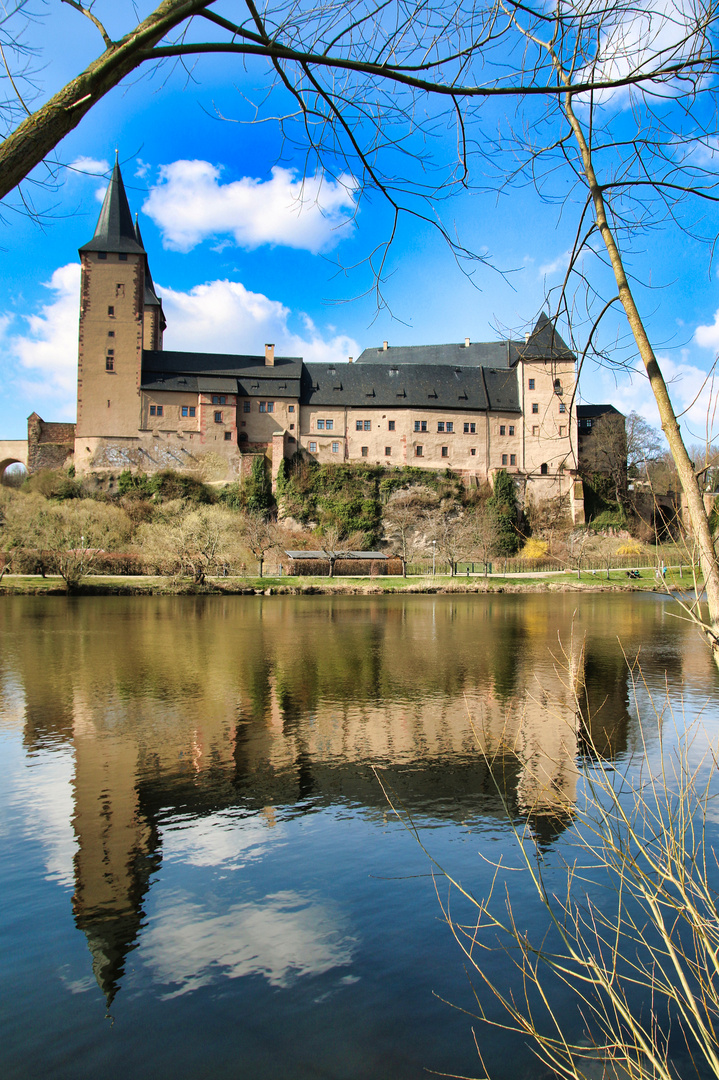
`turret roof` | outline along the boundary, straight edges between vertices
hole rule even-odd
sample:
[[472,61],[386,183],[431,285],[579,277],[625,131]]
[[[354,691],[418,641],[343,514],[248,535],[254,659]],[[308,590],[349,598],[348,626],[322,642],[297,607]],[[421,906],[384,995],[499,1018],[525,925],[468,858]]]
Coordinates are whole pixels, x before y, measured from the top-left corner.
[[118,162],[116,159],[109,185],[107,189],[93,238],[79,249],[81,253],[91,251],[122,252],[144,254],[144,249],[138,241]]

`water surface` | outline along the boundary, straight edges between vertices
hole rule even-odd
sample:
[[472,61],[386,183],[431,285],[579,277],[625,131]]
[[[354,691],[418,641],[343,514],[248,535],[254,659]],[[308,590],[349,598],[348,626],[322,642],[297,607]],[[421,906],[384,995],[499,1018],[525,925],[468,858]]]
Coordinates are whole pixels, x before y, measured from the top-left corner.
[[[583,775],[597,751],[619,766],[633,755],[652,753],[659,733],[640,727],[627,661],[641,654],[643,679],[638,699],[670,692],[715,732],[717,674],[695,631],[675,618],[670,601],[651,595],[130,598],[3,597],[0,603],[0,733],[4,778],[0,793],[0,1072],[4,1078],[176,1077],[403,1079],[434,1071],[480,1075],[467,1009],[475,1007],[461,957],[443,920],[428,859],[389,807],[387,796],[419,829],[429,852],[480,898],[490,886],[492,863],[515,843],[506,817],[529,822],[541,845],[548,873],[561,863]],[[474,1025],[486,1062],[498,1079],[542,1075],[529,1052],[494,1029]],[[520,877],[511,887],[529,931],[541,932],[544,915]],[[492,976],[511,984],[506,956],[489,953],[485,965]]]

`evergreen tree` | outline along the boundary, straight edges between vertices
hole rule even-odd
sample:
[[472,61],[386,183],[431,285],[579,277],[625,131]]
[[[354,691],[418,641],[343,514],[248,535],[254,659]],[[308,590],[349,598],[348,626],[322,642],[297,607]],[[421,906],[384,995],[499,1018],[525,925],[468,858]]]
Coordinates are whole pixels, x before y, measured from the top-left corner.
[[515,486],[513,481],[506,470],[500,470],[494,475],[493,493],[488,502],[488,507],[496,516],[498,531],[496,546],[497,554],[509,556],[516,554],[519,546],[519,533],[518,529],[519,517]]

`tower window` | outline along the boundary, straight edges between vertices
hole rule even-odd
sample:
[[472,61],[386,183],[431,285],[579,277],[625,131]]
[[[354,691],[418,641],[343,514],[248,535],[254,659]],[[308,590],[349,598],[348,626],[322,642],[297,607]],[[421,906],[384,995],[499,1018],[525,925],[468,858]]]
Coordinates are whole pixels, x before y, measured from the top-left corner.
[[567,431],[566,425],[560,425],[559,428],[559,436],[562,437],[566,437]]
[[532,435],[536,437],[540,436],[539,435],[539,426],[537,425],[533,425],[532,428]]
[[540,467],[540,471],[541,475],[548,475],[548,467],[547,463],[542,463]]
[[115,292],[115,296],[121,298],[125,296],[125,287],[123,283],[117,283]]
[[232,435],[231,431],[225,431],[224,436],[225,441],[229,441],[231,439],[231,435]]
[[109,331],[108,332],[108,337],[113,338],[115,337],[115,331],[111,330]]
[[532,414],[538,414],[539,412],[539,407],[538,403],[534,402],[533,404],[532,402]]
[[294,413],[295,409],[295,406],[291,404],[291,405],[288,406],[288,410],[290,413]]
[[215,411],[214,414],[214,422],[218,424],[222,423],[222,411]]
[[115,313],[114,306],[108,306],[108,312],[107,312],[109,317],[114,317]]
[[562,414],[566,413],[566,405],[564,402],[560,402],[559,405],[559,413]]
[[106,357],[106,372],[114,372],[114,356],[109,353]]
[[471,448],[470,450],[470,454],[473,456],[476,456],[476,448]]
[[222,395],[212,395],[212,405],[216,404],[225,405],[226,403],[226,396]]
[[535,379],[531,377],[528,381],[528,386],[529,390],[534,390],[535,388]]

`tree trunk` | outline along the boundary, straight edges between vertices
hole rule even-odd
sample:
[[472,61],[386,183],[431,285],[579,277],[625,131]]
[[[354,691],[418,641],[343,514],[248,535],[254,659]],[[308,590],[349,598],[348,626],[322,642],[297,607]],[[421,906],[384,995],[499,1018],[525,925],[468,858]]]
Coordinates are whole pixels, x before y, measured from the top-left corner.
[[668,443],[685,497],[694,540],[698,547],[710,620],[702,625],[713,652],[715,660],[719,665],[719,568],[701,492],[694,468],[682,439],[679,426],[663,375],[655,356],[632,293],[618,247],[607,217],[603,192],[594,171],[592,153],[573,110],[571,93],[566,93],[564,101],[565,111],[581,153],[584,171],[594,205],[596,222],[607,251],[618,288],[619,297],[647,374],[657,405],[663,430]]
[[147,59],[147,54],[168,32],[194,14],[209,6],[212,0],[163,0],[156,10],[120,41],[110,43],[104,53],[35,112],[29,116],[5,140],[0,148],[0,200],[4,197],[26,177],[80,121],[107,92],[119,84],[123,78]]
[[262,556],[260,556],[259,558],[258,556],[259,572],[259,577],[262,578],[263,576],[263,564],[264,560]]

